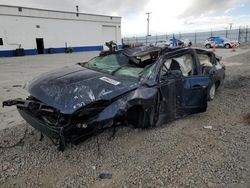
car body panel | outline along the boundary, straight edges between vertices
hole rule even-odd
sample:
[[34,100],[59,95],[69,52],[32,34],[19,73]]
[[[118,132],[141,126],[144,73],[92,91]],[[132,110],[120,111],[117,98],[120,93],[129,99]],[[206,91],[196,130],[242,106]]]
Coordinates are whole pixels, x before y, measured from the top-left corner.
[[94,101],[103,100],[109,100],[122,94],[128,91],[135,89],[138,85],[137,81],[131,78],[116,77],[81,67],[80,65],[73,65],[75,66],[65,67],[56,72],[44,74],[36,79],[26,87],[32,96],[49,105],[61,111],[61,113],[70,114],[82,107],[87,105]]

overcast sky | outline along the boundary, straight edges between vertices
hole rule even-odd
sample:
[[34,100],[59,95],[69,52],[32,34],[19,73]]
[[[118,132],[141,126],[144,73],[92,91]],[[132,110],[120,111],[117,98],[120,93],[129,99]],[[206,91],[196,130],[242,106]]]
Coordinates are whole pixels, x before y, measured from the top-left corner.
[[0,0],[0,4],[13,5],[38,8],[53,9],[67,11],[75,11],[75,6],[79,5],[80,12],[98,14],[103,14],[117,16],[122,16],[122,36],[142,36],[146,35],[147,21],[146,12],[153,12],[150,16],[150,34],[154,35],[157,34],[162,34],[176,32],[187,32],[222,29],[229,28],[229,23],[233,23],[233,28],[237,28],[240,26],[250,25],[250,0]]

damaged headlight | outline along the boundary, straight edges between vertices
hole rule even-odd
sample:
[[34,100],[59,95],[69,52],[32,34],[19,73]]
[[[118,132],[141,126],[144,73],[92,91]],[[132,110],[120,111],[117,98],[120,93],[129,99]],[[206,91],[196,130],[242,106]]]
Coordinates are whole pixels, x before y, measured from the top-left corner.
[[96,119],[99,114],[103,110],[110,104],[110,101],[97,101],[79,110],[73,115],[71,119],[76,128],[85,128],[89,127],[89,125],[93,123]]

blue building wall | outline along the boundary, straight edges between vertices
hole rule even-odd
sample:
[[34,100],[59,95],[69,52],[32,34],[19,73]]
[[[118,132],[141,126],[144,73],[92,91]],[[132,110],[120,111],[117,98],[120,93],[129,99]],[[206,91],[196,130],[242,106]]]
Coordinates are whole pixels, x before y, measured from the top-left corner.
[[[72,48],[72,52],[76,52],[93,51],[99,51],[103,50],[103,46],[101,45],[97,46],[86,46],[70,47]],[[11,57],[16,56],[16,51],[14,50],[2,50],[4,51],[0,51],[0,57]],[[65,47],[60,47],[62,48],[45,48],[44,50],[44,54],[49,54],[49,49],[52,49],[52,53],[65,53],[66,49]],[[24,49],[24,55],[37,55],[37,49]]]

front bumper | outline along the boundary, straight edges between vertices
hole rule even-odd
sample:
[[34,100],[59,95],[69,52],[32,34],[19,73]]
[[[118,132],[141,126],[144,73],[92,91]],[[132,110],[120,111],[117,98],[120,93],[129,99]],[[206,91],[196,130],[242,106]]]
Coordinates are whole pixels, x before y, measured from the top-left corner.
[[49,106],[39,101],[32,100],[28,99],[24,100],[25,99],[21,99],[17,98],[19,99],[8,100],[3,102],[2,104],[3,108],[5,106],[16,106],[20,114],[23,118],[28,123],[36,129],[40,131],[42,133],[52,138],[59,138],[60,136],[60,132],[62,128],[63,127],[50,126],[44,122],[38,119],[35,114],[39,113],[37,112],[52,113],[58,113],[58,111],[52,107]]
[[19,108],[18,109],[18,110],[20,114],[26,122],[30,124],[33,127],[38,130],[43,134],[51,138],[58,139],[60,139],[60,135],[64,135],[62,131],[67,127],[57,127],[53,126],[53,127],[46,124],[30,114],[27,110]]
[[[88,138],[99,130],[103,128],[108,125],[110,127],[112,122],[113,124],[113,120],[105,120],[101,122],[96,122],[95,116],[90,118],[91,117],[84,116],[79,118],[77,115],[73,114],[69,115],[70,114],[61,114],[58,110],[39,101],[30,99],[14,99],[12,100],[4,101],[2,106],[11,106],[15,105],[23,119],[33,127],[42,133],[40,135],[45,135],[51,139],[59,141],[58,145],[58,149],[63,151],[67,143],[71,143],[76,144],[83,140]],[[42,118],[42,116],[46,117],[51,115],[55,115],[64,118],[64,121],[56,121],[56,123],[50,123]],[[86,126],[78,127],[79,123],[81,125],[88,125]]]
[[50,138],[55,140],[59,140],[58,146],[59,150],[63,151],[67,142],[69,142],[70,131],[73,127],[70,123],[62,125],[55,125],[49,124],[44,121],[40,118],[38,114],[59,114],[59,111],[39,101],[30,99],[15,99],[11,100],[3,101],[2,106],[16,106],[19,112],[23,119],[33,127],[39,131],[40,131],[42,136],[45,135]]

